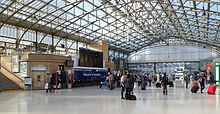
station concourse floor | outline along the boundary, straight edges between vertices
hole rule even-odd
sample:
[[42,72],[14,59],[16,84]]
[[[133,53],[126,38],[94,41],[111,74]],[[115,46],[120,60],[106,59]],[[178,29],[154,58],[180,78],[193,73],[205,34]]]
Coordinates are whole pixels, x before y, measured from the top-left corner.
[[[135,101],[124,100],[120,99],[120,87],[113,90],[109,90],[106,88],[101,89],[97,86],[93,86],[91,87],[84,87],[71,89],[67,89],[59,90],[58,93],[46,93],[42,90],[26,91],[0,92],[0,114],[220,114],[220,95],[209,95],[206,93],[200,94],[202,93],[192,94],[189,89],[177,88],[168,88],[168,96],[163,96],[161,88],[149,87],[145,90],[140,90],[137,88],[134,89],[136,97],[137,95],[137,100]],[[217,92],[219,93],[219,88]]]

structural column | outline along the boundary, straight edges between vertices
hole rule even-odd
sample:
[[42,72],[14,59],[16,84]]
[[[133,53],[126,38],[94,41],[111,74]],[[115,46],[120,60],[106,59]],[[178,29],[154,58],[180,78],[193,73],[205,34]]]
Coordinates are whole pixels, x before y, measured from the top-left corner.
[[54,36],[52,34],[52,42],[51,53],[54,53]]
[[78,41],[76,41],[76,53],[78,54],[79,49],[78,48]]
[[35,48],[36,54],[38,51],[38,32],[36,30],[36,38],[35,43],[36,41]]
[[156,72],[156,63],[153,63],[154,71],[155,74]]
[[5,51],[5,55],[7,55],[7,43],[6,42],[4,43],[5,49],[4,47]]

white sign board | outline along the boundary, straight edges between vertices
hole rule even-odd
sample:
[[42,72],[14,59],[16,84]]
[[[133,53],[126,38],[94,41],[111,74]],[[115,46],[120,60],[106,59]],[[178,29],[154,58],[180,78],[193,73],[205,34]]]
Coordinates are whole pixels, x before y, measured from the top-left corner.
[[32,83],[32,78],[30,77],[25,77],[24,80],[25,85],[31,85]]
[[35,65],[37,66],[32,66],[32,70],[31,68],[32,72],[45,72],[46,71],[46,67],[43,65]]
[[27,62],[20,62],[20,75],[23,77],[27,77],[28,73],[27,72]]

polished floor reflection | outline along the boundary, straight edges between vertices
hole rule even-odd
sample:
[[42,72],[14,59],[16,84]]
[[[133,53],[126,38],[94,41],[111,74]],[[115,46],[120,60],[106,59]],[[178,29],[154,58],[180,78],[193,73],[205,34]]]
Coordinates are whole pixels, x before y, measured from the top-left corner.
[[[169,88],[168,96],[163,96],[161,89],[155,88],[153,87],[146,90],[140,90],[137,88],[135,88],[135,94],[137,97],[137,101],[129,101],[120,99],[120,89],[118,88],[114,90],[100,89],[97,87],[84,87],[80,88],[61,90],[57,93],[52,93],[46,94],[45,91],[40,90],[36,91],[27,91],[5,92],[0,92],[0,114],[220,114],[220,95],[209,95],[205,93],[201,94],[202,93],[192,94],[190,93],[189,89],[175,88]],[[219,89],[217,91],[219,94]]]

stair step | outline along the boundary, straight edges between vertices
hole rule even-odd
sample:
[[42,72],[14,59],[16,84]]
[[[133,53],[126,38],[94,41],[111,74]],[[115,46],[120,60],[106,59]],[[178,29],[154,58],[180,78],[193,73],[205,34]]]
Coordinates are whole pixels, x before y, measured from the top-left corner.
[[5,76],[1,73],[0,74],[0,91],[11,90],[20,90],[20,87],[10,80]]

